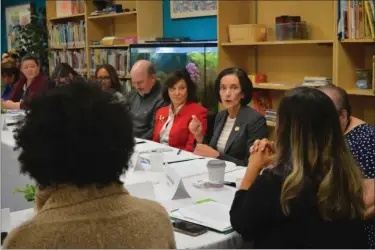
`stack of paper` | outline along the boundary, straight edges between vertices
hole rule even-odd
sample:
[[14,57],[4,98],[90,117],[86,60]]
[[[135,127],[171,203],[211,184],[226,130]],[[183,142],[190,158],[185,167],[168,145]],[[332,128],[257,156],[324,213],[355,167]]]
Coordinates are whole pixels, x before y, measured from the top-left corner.
[[224,233],[231,232],[232,228],[230,221],[229,210],[230,212],[230,207],[216,202],[206,202],[204,203],[198,204],[172,211],[170,215],[173,218],[191,222],[197,224],[202,225],[208,228]]

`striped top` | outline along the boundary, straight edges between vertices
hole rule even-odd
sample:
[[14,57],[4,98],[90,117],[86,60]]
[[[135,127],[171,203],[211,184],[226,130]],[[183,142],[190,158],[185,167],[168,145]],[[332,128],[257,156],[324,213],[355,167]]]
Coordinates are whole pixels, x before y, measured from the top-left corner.
[[227,118],[227,119],[224,126],[220,136],[217,143],[217,149],[219,152],[220,153],[224,153],[225,148],[226,144],[231,132],[235,122],[236,118],[232,119],[228,117]]

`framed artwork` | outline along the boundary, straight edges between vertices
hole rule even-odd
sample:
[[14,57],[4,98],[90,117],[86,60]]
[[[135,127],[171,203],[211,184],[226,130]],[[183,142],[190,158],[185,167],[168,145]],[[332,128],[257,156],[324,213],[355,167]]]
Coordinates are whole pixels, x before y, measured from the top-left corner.
[[15,47],[16,43],[16,32],[13,28],[13,27],[18,25],[22,25],[22,26],[27,24],[30,23],[31,19],[31,7],[32,7],[30,3],[25,4],[12,6],[10,6],[5,8],[6,24],[7,43],[8,51]]
[[172,19],[183,18],[197,17],[204,16],[212,16],[217,15],[217,0],[194,0],[190,1],[186,0],[170,0],[171,17]]

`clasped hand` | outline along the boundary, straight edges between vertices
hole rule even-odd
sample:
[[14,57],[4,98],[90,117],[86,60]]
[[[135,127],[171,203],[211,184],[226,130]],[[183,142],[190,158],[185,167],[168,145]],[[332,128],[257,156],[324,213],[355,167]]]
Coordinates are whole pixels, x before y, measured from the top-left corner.
[[275,146],[274,142],[270,141],[267,139],[263,139],[261,140],[256,140],[250,148],[250,150],[249,148],[250,154],[248,166],[250,167],[250,166],[258,169],[262,169],[269,166],[274,162],[275,158]]

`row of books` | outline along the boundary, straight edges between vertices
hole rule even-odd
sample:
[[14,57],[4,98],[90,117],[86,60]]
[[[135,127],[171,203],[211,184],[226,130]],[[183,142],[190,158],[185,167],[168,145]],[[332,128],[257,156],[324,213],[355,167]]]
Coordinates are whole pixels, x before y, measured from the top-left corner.
[[50,35],[50,45],[52,48],[77,47],[81,47],[85,46],[85,21],[80,21],[78,22],[68,22],[68,23],[52,25],[49,31]]
[[91,64],[91,68],[90,70],[92,75],[94,75],[96,70],[100,65],[105,64],[109,64],[113,66],[116,70],[120,78],[121,77],[126,77],[128,74],[129,69],[128,71],[129,60],[128,51],[123,49],[92,49],[90,52]]
[[375,39],[375,0],[338,0],[338,35],[339,39],[362,39],[371,38]]
[[64,51],[60,50],[52,51],[51,54],[51,66],[53,70],[58,64],[62,63],[66,63],[70,65],[77,73],[81,75],[86,75],[87,73],[86,56],[85,50],[82,49],[77,51],[69,50]]
[[274,122],[276,122],[277,118],[277,111],[273,109],[267,109],[265,113],[265,117],[267,121]]

